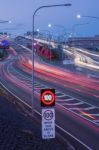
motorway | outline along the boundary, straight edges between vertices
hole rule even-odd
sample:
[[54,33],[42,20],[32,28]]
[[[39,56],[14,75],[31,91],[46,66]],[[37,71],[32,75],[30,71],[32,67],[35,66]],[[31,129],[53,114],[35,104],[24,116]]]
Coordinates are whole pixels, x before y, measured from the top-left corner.
[[[62,131],[62,135],[65,134],[72,137],[83,145],[84,146],[80,147],[75,144],[75,145],[78,150],[87,149],[94,150],[98,150],[99,148],[99,80],[98,80],[94,78],[89,78],[88,76],[81,73],[77,73],[77,70],[75,71],[71,69],[69,70],[58,65],[57,66],[55,65],[46,63],[42,60],[36,55],[35,56],[35,78],[34,85],[35,89],[34,94],[35,98],[34,105],[35,109],[38,113],[39,114],[41,113],[40,100],[40,90],[44,88],[55,88],[56,92],[56,127],[61,129],[60,130]],[[32,72],[31,67],[31,59],[32,55],[31,51],[28,51],[28,50],[21,47],[17,44],[12,42],[12,47],[14,48],[10,48],[8,58],[4,61],[0,62],[0,82],[15,95],[24,102],[31,107],[32,105],[32,100],[31,102],[32,96],[32,81],[31,76]]]
[[71,56],[74,58],[71,58],[75,60],[74,61],[77,66],[82,66],[80,67],[91,69],[91,73],[94,69],[94,71],[98,70],[99,72],[99,53],[97,52],[93,52],[95,51],[90,52],[90,51],[86,49],[82,49],[73,47],[68,49],[66,49],[65,47],[64,52]]

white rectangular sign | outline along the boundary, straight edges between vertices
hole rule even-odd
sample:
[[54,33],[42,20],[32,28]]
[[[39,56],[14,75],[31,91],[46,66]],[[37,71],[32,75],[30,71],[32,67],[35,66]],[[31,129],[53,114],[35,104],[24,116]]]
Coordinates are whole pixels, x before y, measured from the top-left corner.
[[48,139],[55,138],[55,112],[54,108],[45,108],[47,109],[42,109],[42,138],[44,139]]

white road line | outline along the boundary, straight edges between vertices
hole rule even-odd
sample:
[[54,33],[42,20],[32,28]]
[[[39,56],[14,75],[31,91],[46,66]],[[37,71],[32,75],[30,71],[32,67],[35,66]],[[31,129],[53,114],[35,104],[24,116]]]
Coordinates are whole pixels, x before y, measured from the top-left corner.
[[76,110],[90,110],[96,108],[93,106],[88,106],[90,107],[85,108],[87,107],[83,108],[71,108],[69,109]]
[[[77,138],[65,130],[61,127],[59,125],[55,124],[55,126],[68,135],[74,139],[78,142],[89,150],[92,150],[90,147]],[[41,116],[41,112],[40,114],[37,110],[34,110],[37,114]]]
[[56,97],[62,98],[60,97],[65,97],[67,95],[63,94]]
[[60,129],[62,131],[70,136],[74,139],[85,147],[89,150],[92,150],[92,148],[91,148],[83,142],[68,132],[56,124],[56,127]]
[[70,99],[58,99],[57,102],[62,102],[67,101],[65,102],[70,101],[75,100],[72,98]]
[[[91,148],[87,145],[81,141],[71,134],[62,128],[58,125],[56,123],[56,127],[60,129],[62,131],[70,136],[74,139],[85,147],[89,150],[92,150],[92,148]],[[9,90],[3,85],[1,81],[0,80],[0,84],[10,93],[14,96],[20,101],[31,109],[33,108],[25,102],[23,102],[25,101],[21,99]],[[36,109],[35,112],[38,112],[39,115],[41,116],[41,115]]]
[[[26,81],[30,81],[30,79],[31,78],[27,77],[21,73],[16,70],[12,65],[10,61],[10,63],[8,67],[8,70],[9,68],[8,72],[13,74],[16,75],[16,78],[21,78],[23,82],[25,80]],[[9,67],[10,67],[13,67],[11,68],[15,71],[13,72]]]
[[[94,106],[85,102],[84,103],[90,106],[92,107],[84,108],[73,108],[75,109],[72,108],[67,110],[71,110],[69,111],[74,110],[79,110],[83,109],[84,110],[88,110],[96,108],[98,108]],[[87,120],[92,122],[92,121],[80,115],[78,116],[85,118],[83,119],[87,119]],[[65,94],[58,91],[55,93],[61,94]],[[78,114],[73,111],[71,112],[75,113],[77,116]],[[96,124],[98,123],[93,122]],[[79,100],[80,102],[82,101],[80,100]],[[44,84],[39,84],[42,85]],[[63,107],[62,104],[61,106]],[[77,100],[78,100],[78,99],[77,98]]]
[[79,108],[75,107],[77,108],[68,108],[71,110],[85,110],[89,108]]
[[73,103],[75,104],[69,103],[65,103],[65,105],[69,105],[74,106],[84,104],[83,102],[79,102],[77,103]]
[[76,99],[72,97],[67,100],[71,100],[69,101],[74,100]]
[[92,110],[96,108],[95,106],[91,106],[87,108],[84,109],[87,110]]
[[27,50],[31,53],[32,53],[32,49],[31,51],[29,48],[27,48],[24,46],[20,44],[18,44],[18,45]]
[[[56,91],[56,97],[59,97],[60,98],[64,96],[69,96],[65,94],[58,91]],[[81,109],[85,110],[89,110],[94,108],[96,107],[91,106],[93,107],[83,108],[71,108],[69,109],[76,110],[81,110]],[[46,87],[42,84],[38,84],[40,85],[35,85],[36,90],[37,89],[41,89]],[[80,100],[79,99],[80,102],[78,103],[82,103],[85,104],[83,103],[87,104],[86,103],[82,101]],[[67,103],[62,103],[61,105],[65,105]],[[29,85],[28,84],[26,85],[31,87],[30,88],[32,87]],[[62,94],[58,96],[57,95],[57,94]],[[89,106],[90,104],[87,103]],[[78,105],[76,104],[75,104],[74,105]],[[66,102],[66,100],[64,101]],[[69,105],[68,103],[67,105]],[[74,104],[70,104],[72,105]],[[25,79],[26,79],[26,78],[25,77]],[[24,83],[24,82],[23,81],[23,83]],[[69,100],[70,100],[70,99],[69,98]],[[72,99],[71,98],[71,100],[72,100]],[[77,100],[78,100],[78,99],[77,98]],[[68,101],[68,100],[67,99],[67,101]]]
[[[84,109],[87,110],[88,110],[96,108],[98,107],[95,107],[92,105],[88,103],[81,100],[77,99],[78,100],[81,102],[82,102],[89,105],[90,106],[92,106]],[[56,91],[56,97],[60,97],[61,99],[62,95],[63,95],[70,96],[63,93],[59,92],[61,91]],[[42,84],[40,84],[38,85],[34,86],[40,88],[38,89],[44,88],[46,87]],[[57,94],[62,94],[58,96],[57,95]],[[27,78],[26,76],[25,79]],[[19,73],[19,72],[18,71],[18,73]],[[43,87],[42,88],[42,86],[43,86]],[[31,87],[30,86],[30,88],[31,88]],[[73,99],[74,99],[74,98],[73,97]],[[66,100],[65,99],[65,101],[66,101]],[[91,107],[92,107],[92,108],[91,109]],[[95,108],[93,108],[93,107],[94,107]]]
[[[96,124],[94,125],[99,125],[99,124],[98,124],[87,118],[82,115],[77,113],[71,109],[69,109],[65,107],[58,103],[56,104],[59,105],[61,107],[62,107],[67,110],[71,112],[80,117],[81,117],[86,120],[90,122]],[[79,110],[81,110],[80,108]]]
[[35,86],[35,88],[41,88],[45,86],[41,85],[37,86],[39,85]]
[[11,94],[18,99],[20,100],[18,101],[20,101],[28,107],[32,109],[32,107],[24,101],[22,100],[12,92],[2,84],[1,80],[0,83],[0,84]]

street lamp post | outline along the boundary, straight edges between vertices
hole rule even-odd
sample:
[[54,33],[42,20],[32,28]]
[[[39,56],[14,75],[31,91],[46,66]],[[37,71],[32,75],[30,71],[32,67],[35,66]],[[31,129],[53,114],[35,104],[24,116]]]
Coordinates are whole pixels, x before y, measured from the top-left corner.
[[[50,51],[50,63],[51,63],[51,34],[49,30],[41,30],[41,31],[45,31],[48,32],[48,37],[50,38],[47,40]],[[46,39],[47,39],[47,34],[46,34]],[[37,30],[36,31],[38,32]],[[49,42],[48,41],[49,40]],[[40,31],[40,30],[39,31]]]
[[85,18],[89,18],[94,19],[98,21],[99,21],[99,17],[95,16],[88,16],[84,15],[86,16],[80,16],[82,15],[78,14],[76,15],[77,19]]
[[77,14],[76,17],[78,19],[85,18],[89,18],[94,19],[98,21],[99,21],[99,17],[95,16],[82,16],[79,14]]
[[93,16],[82,16],[79,14],[78,13],[76,17],[79,19],[81,19],[83,17],[87,18],[91,18],[95,19],[99,21],[99,17]]
[[61,28],[63,30],[63,34],[64,33],[66,29],[65,28],[63,25],[56,25],[48,24],[49,29],[50,28],[55,27]]
[[33,81],[32,86],[32,114],[35,114],[33,113],[34,111],[34,29],[35,17],[36,13],[41,9],[45,8],[58,7],[67,6],[71,6],[71,4],[67,3],[69,4],[65,4],[51,5],[47,5],[41,6],[36,9],[33,14],[33,17],[32,28],[33,26],[32,31],[33,29],[32,34],[32,54],[33,52],[32,57],[32,83]]
[[[65,33],[66,29],[64,26],[60,25],[54,25],[54,26],[62,29],[65,36],[66,31]],[[60,38],[59,39],[59,43],[61,43],[61,42]],[[58,36],[60,37],[62,35]]]
[[[63,33],[65,33],[66,28],[62,25],[53,25],[53,26],[50,24],[48,24],[49,29],[50,28],[53,27],[57,27],[63,30]],[[59,46],[61,42],[60,37],[63,37],[60,35],[59,34],[57,40],[58,44]],[[62,52],[61,57],[63,61],[63,49]],[[51,55],[51,52],[50,53]],[[51,58],[50,57],[50,59],[51,59]],[[51,62],[51,61],[50,60],[50,62]]]
[[43,33],[43,36],[45,32],[45,34],[47,39],[47,35],[50,35],[50,31],[48,30],[43,30],[37,29],[36,31],[40,33]]
[[4,20],[0,20],[0,23],[12,23],[12,21],[10,20],[8,21]]
[[65,31],[65,27],[62,25],[56,25],[48,24],[49,29],[50,28],[53,27],[57,27],[63,29],[63,33]]

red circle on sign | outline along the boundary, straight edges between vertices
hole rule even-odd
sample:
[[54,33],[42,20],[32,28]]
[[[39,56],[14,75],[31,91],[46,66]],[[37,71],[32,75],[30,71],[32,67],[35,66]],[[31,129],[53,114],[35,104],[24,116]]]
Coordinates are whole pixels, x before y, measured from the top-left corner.
[[[44,91],[46,92],[43,92],[41,99],[44,104],[47,105],[51,105],[55,100],[55,94],[54,96],[53,92],[49,91]],[[45,100],[44,96],[46,95],[51,95],[52,97],[50,101]]]

